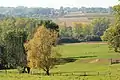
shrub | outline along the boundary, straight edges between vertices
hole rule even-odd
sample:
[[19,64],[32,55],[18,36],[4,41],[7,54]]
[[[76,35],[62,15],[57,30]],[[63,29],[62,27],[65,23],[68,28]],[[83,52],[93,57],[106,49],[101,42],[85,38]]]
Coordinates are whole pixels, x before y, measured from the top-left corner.
[[19,73],[23,73],[24,69],[23,67],[18,66],[17,69]]
[[88,35],[85,37],[85,41],[101,41],[101,40],[100,36],[96,35]]
[[59,44],[64,43],[76,43],[81,42],[79,40],[71,37],[63,37],[61,38],[60,38],[58,42]]

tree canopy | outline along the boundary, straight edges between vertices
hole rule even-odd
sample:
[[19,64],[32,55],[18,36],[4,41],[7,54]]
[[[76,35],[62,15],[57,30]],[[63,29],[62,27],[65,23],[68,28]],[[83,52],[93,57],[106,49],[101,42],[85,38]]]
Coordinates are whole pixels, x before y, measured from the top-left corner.
[[57,39],[58,33],[54,30],[55,31],[51,31],[43,26],[39,27],[35,33],[33,38],[27,43],[25,45],[27,53],[28,66],[30,66],[32,68],[39,68],[43,69],[46,73],[48,76],[49,74],[49,70],[54,67],[55,63],[55,57],[56,59],[58,55],[59,55],[55,49],[53,45],[53,42],[57,41]]
[[103,36],[103,40],[107,41],[110,47],[113,48],[114,48],[115,52],[120,52],[119,49],[120,51],[120,5],[119,4],[113,7],[115,18],[115,23],[112,25],[111,26],[108,30],[107,29]]

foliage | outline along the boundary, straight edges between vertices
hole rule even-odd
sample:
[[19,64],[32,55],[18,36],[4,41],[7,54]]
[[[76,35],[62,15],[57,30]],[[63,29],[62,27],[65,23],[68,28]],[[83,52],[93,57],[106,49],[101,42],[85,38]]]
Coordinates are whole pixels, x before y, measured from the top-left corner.
[[22,73],[24,69],[23,67],[18,66],[17,69],[19,73]]
[[58,33],[59,31],[59,26],[55,23],[51,21],[53,20],[44,20],[40,23],[43,25],[48,29],[57,31]]
[[61,39],[60,37],[59,44],[66,43],[77,43],[81,42],[77,39],[70,37],[62,37]]
[[[0,14],[4,14],[6,16],[22,17],[39,18],[44,19],[55,18],[59,16],[61,17],[62,16],[70,12],[79,12],[80,11],[84,13],[84,12],[87,13],[111,13],[111,7],[107,8],[96,8],[98,7],[93,8],[89,8],[83,7],[79,8],[73,7],[75,8],[65,7],[61,7],[60,9],[48,8],[34,7],[36,8],[30,8],[22,6],[17,6],[19,7],[0,7]],[[1,16],[1,18],[5,16],[1,15],[0,18]]]
[[[61,38],[59,39],[64,39],[65,42],[65,38],[68,43],[72,38],[73,39],[77,39],[77,41],[75,42],[82,41],[101,41],[101,37],[99,36],[102,36],[104,32],[109,26],[110,24],[109,19],[105,18],[96,18],[98,19],[94,19],[91,23],[87,24],[86,24],[79,22],[74,22],[73,25],[75,26],[69,27],[61,27],[60,30],[60,36]],[[67,41],[68,39],[69,41]]]
[[55,58],[56,58],[58,53],[57,52],[53,46],[53,41],[54,43],[57,39],[58,34],[57,33],[55,30],[50,30],[44,27],[44,26],[40,26],[42,27],[39,27],[35,33],[33,38],[26,44],[25,45],[27,51],[27,55],[28,61],[29,62],[28,65],[33,68],[39,68],[43,69],[46,73],[48,76],[49,74],[49,70],[54,67],[55,63]]
[[18,66],[25,66],[26,62],[25,64],[26,57],[23,44],[24,44],[25,40],[26,40],[26,36],[27,36],[26,32],[21,30],[9,30],[5,32],[2,37],[3,37],[4,47],[5,45],[5,50],[4,54],[5,62],[8,62],[6,64],[9,68],[12,67],[14,68]]
[[85,37],[85,41],[101,41],[101,38],[97,35],[88,35]]
[[103,36],[103,40],[106,40],[111,48],[115,48],[114,49],[115,52],[119,52],[120,46],[120,10],[119,12],[120,8],[120,5],[117,5],[113,7],[115,18],[115,23],[105,32]]
[[83,38],[84,37],[83,30],[83,24],[81,23],[74,23],[74,28],[73,29],[74,33],[73,31],[73,36],[77,38],[78,39]]
[[73,32],[72,27],[61,27],[59,33],[61,38],[62,37],[73,37]]
[[99,19],[95,19],[92,21],[93,31],[94,36],[95,35],[102,36],[105,30],[108,29],[110,23],[109,19],[103,18],[97,18]]
[[[117,47],[117,41],[116,41],[116,38],[118,37],[116,35],[115,27],[112,26],[110,28],[105,31],[104,35],[102,36],[102,40],[107,41],[108,43],[110,48],[115,48],[115,52]],[[117,37],[115,38],[115,36]],[[116,47],[116,48],[115,48]]]
[[[46,23],[45,26],[47,29],[59,31],[59,29],[58,25],[53,22],[48,20],[49,21],[44,21],[37,19],[29,18],[25,18],[11,17],[7,17],[1,20],[0,21],[0,47],[1,47],[3,51],[1,55],[0,56],[0,64],[5,67],[6,65],[6,68],[16,68],[18,66],[22,66],[20,67],[26,66],[26,55],[24,47],[24,43],[28,42],[33,36],[35,32],[38,27],[36,26],[40,25],[44,25],[42,24]],[[44,23],[42,23],[43,21]]]

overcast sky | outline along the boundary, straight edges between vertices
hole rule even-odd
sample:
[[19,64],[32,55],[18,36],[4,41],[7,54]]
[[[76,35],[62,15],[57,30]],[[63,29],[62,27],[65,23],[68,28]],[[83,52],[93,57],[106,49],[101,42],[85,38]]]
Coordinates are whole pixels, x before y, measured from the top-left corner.
[[14,7],[19,6],[35,7],[44,7],[59,8],[60,6],[69,7],[82,7],[80,6],[89,7],[107,7],[112,6],[116,4],[118,4],[118,0],[0,0],[0,6]]

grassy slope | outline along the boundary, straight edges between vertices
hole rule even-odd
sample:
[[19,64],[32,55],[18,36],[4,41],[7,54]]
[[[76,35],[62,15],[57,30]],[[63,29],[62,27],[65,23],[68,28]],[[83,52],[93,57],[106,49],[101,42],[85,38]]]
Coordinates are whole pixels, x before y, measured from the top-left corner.
[[75,57],[90,56],[96,56],[96,58],[115,58],[120,57],[117,55],[120,55],[116,53],[112,50],[109,50],[108,46],[105,44],[75,44],[77,45],[72,44],[71,45],[67,45],[61,46],[60,47],[63,57]]
[[[104,62],[104,61],[100,63],[99,62],[89,63],[92,61],[98,59],[104,60],[112,58],[119,58],[119,53],[116,53],[111,50],[109,50],[107,45],[105,44],[78,44],[80,45],[76,44],[77,45],[73,44],[71,45],[65,45],[59,46],[63,57],[65,58],[67,57],[71,57],[77,59],[75,62],[67,63],[66,64],[57,66],[57,68],[52,69],[51,72],[71,72],[71,73],[75,71],[97,71],[101,72],[101,74],[104,74],[102,75],[98,76],[86,76],[88,77],[80,76],[52,76],[48,77],[46,76],[42,77],[39,75],[33,75],[13,73],[15,72],[13,70],[12,73],[5,74],[4,71],[0,72],[0,80],[34,80],[32,79],[37,80],[41,80],[39,79],[44,80],[115,80],[120,79],[119,75],[120,71],[119,72],[120,68],[120,65],[118,64],[114,65],[110,65],[108,61]],[[105,74],[107,73],[104,72],[111,72],[112,76],[111,78],[111,75],[104,75]],[[96,56],[94,57],[91,56]]]
[[[78,59],[74,62],[68,63],[64,65],[59,66],[58,69],[61,71],[105,71],[105,70],[107,71],[109,69],[110,65],[109,61],[105,61],[110,59],[113,58],[119,58],[120,54],[108,49],[108,46],[105,44],[84,44],[76,45],[72,44],[74,45],[68,45],[60,46],[63,53],[62,52],[63,57],[70,57]],[[97,59],[99,59],[103,60],[100,64],[100,62],[91,63],[89,62],[93,61]],[[115,67],[117,66],[113,66],[111,67]],[[88,62],[83,62],[86,61]],[[71,68],[72,66],[72,70]]]

